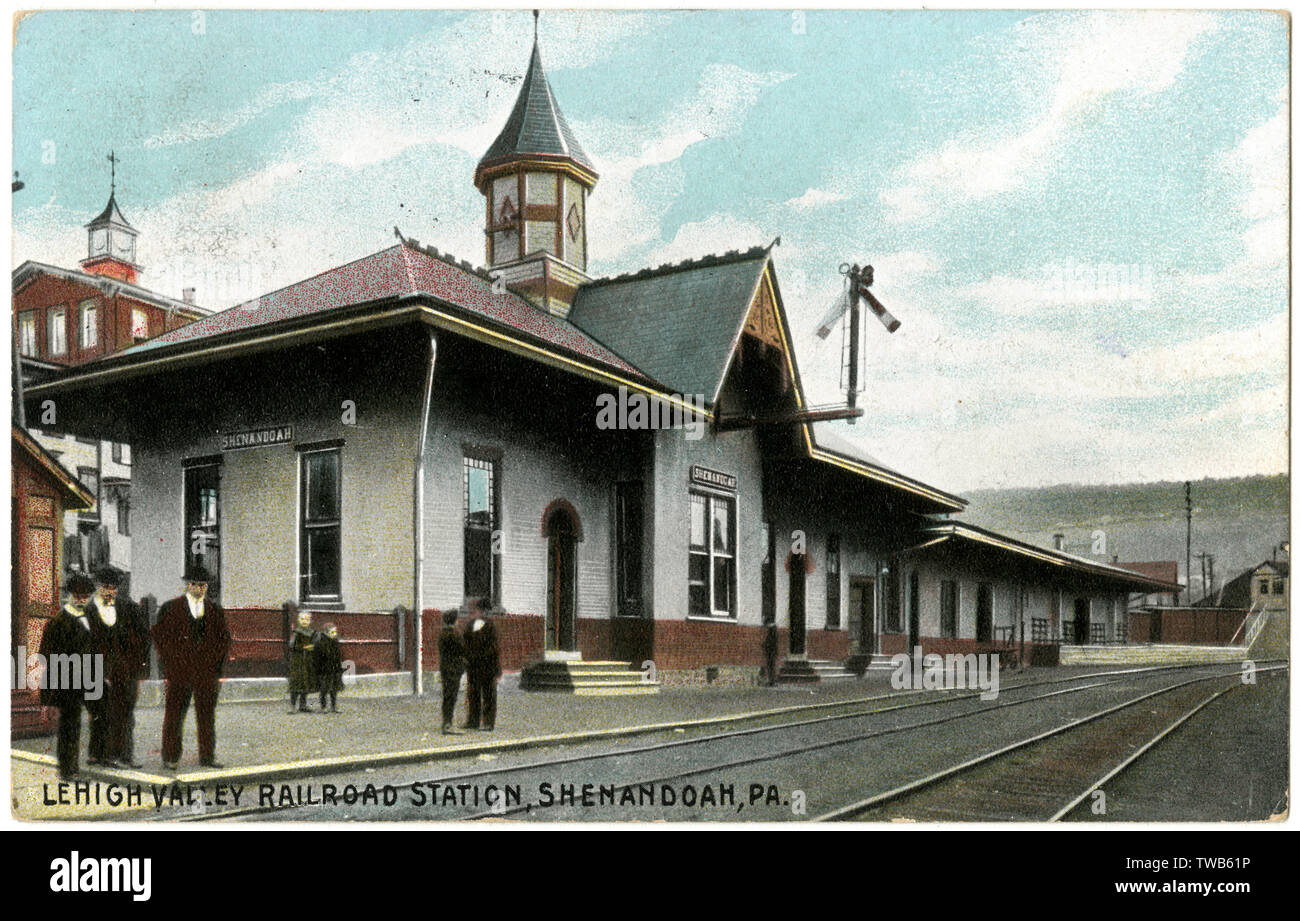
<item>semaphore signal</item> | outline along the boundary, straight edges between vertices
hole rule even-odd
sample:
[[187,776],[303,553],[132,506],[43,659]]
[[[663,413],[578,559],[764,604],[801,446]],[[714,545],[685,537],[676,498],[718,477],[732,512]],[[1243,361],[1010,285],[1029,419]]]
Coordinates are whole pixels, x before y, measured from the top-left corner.
[[[843,351],[841,385],[846,390],[848,406],[855,409],[858,394],[862,389],[860,369],[862,358],[860,335],[860,305],[863,300],[889,333],[894,333],[902,325],[869,290],[874,281],[874,268],[870,265],[861,268],[858,264],[843,263],[839,272],[847,278],[846,290],[841,293],[819,325],[817,331],[818,338],[826,339],[834,326],[847,312],[849,316]],[[851,424],[856,420],[849,418]]]

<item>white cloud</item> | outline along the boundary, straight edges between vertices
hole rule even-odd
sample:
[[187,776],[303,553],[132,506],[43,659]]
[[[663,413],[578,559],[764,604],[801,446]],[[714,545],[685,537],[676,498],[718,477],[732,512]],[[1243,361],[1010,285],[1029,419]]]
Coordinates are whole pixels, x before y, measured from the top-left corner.
[[1240,203],[1241,214],[1251,223],[1244,236],[1245,267],[1285,267],[1289,253],[1289,104],[1284,100],[1279,110],[1272,118],[1249,131],[1225,159],[1224,167],[1242,188]]
[[273,84],[260,91],[255,98],[246,104],[210,119],[193,120],[182,125],[170,127],[160,134],[149,137],[142,143],[145,148],[164,147],[221,137],[248,123],[264,113],[285,103],[307,99],[317,94],[321,88],[305,80],[288,83]]
[[[591,227],[601,244],[598,252],[593,247],[592,260],[611,269],[632,255],[650,259],[647,250],[661,243],[660,218],[684,184],[679,161],[687,149],[702,140],[736,134],[764,90],[793,76],[782,72],[754,73],[734,65],[713,63],[705,67],[691,95],[670,108],[649,125],[581,121],[574,126],[602,173],[591,215]],[[737,248],[734,240],[723,249]]]
[[815,188],[810,188],[801,195],[785,202],[786,206],[801,210],[805,210],[832,203],[848,200],[849,196],[844,193]]
[[728,215],[713,215],[703,221],[685,224],[680,227],[672,240],[653,249],[650,254],[649,262],[655,264],[670,263],[712,254],[724,253],[733,250],[742,250],[771,242],[764,238],[762,229],[751,222]]
[[1179,75],[1194,43],[1217,24],[1209,14],[1162,11],[1154,12],[1097,12],[1035,17],[1018,28],[1018,43],[1032,51],[1059,61],[1053,84],[1038,95],[1051,101],[1045,112],[1029,124],[990,126],[967,132],[899,169],[895,183],[881,191],[880,200],[893,220],[904,221],[928,217],[946,202],[982,199],[1021,187],[1049,164],[1076,118],[1090,106],[1118,92],[1157,93],[1169,87]]

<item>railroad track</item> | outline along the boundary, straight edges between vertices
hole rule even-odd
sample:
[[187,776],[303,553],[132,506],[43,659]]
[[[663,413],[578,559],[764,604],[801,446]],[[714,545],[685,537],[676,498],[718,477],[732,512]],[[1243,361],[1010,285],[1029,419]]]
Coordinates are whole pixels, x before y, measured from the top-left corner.
[[[497,766],[440,777],[432,781],[445,786],[481,783],[493,777],[551,769],[610,759],[621,759],[692,747],[703,747],[791,729],[799,729],[924,708],[955,708],[953,712],[782,750],[714,763],[617,785],[617,789],[670,782],[702,774],[736,768],[779,758],[788,758],[894,734],[915,731],[1037,701],[1061,697],[1132,680],[1135,676],[1148,677],[1158,672],[1200,670],[1217,666],[1167,666],[1103,671],[1002,685],[999,693],[1017,695],[1012,699],[984,705],[978,702],[979,692],[922,695],[885,706],[860,707],[866,701],[897,699],[898,695],[818,704],[792,709],[817,711],[846,709],[850,712],[836,712],[694,737],[600,752],[583,752],[519,764]],[[213,821],[291,812],[302,807],[252,806],[227,811],[169,818],[173,821]],[[494,809],[461,816],[459,820],[475,821],[542,812],[544,808],[530,802],[515,807]],[[1061,685],[1075,686],[1023,696],[1020,692]],[[1196,682],[1237,676],[1236,671],[1192,679]]]
[[[1094,793],[1131,766],[1211,702],[1241,686],[1240,682],[1207,694],[1204,682],[1240,678],[1238,673],[1192,678],[1104,709],[914,781],[816,817],[815,821],[863,820],[868,821],[1060,821],[1087,805]],[[1260,667],[1259,674],[1285,673],[1287,665]],[[1163,727],[1151,736],[1152,721]],[[1111,766],[1098,776],[1098,763]]]

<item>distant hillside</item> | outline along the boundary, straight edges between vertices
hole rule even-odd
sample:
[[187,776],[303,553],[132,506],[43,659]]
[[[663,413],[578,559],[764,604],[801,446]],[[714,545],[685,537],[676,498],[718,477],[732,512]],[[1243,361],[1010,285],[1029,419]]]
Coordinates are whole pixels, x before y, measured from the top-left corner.
[[[965,493],[971,504],[961,518],[1049,548],[1055,533],[1065,534],[1067,551],[1092,557],[1093,531],[1105,531],[1107,561],[1118,554],[1120,561],[1178,560],[1181,575],[1186,555],[1186,531],[1183,482],[1102,486],[1060,486],[1025,489],[984,490]],[[1273,555],[1274,546],[1289,539],[1289,475],[1277,475],[1193,481],[1192,552],[1213,554],[1216,585]],[[1193,558],[1193,571],[1199,579],[1200,563]]]

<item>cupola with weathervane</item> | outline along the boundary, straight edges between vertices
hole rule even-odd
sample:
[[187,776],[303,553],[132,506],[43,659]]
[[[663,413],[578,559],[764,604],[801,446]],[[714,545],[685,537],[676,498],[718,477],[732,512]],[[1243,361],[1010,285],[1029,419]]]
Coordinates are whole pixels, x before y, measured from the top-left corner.
[[586,273],[588,254],[586,201],[599,176],[561,112],[545,76],[537,40],[535,12],[535,36],[530,63],[514,107],[502,131],[479,162],[475,174],[475,184],[486,199],[486,259],[491,272],[542,309],[561,316],[567,315],[579,285],[591,279]]
[[111,176],[110,197],[104,210],[86,225],[88,233],[88,256],[80,262],[81,269],[89,274],[108,276],[130,283],[135,283],[141,268],[136,262],[136,242],[139,232],[127,222],[116,203],[115,194],[115,167],[118,159],[110,152]]

